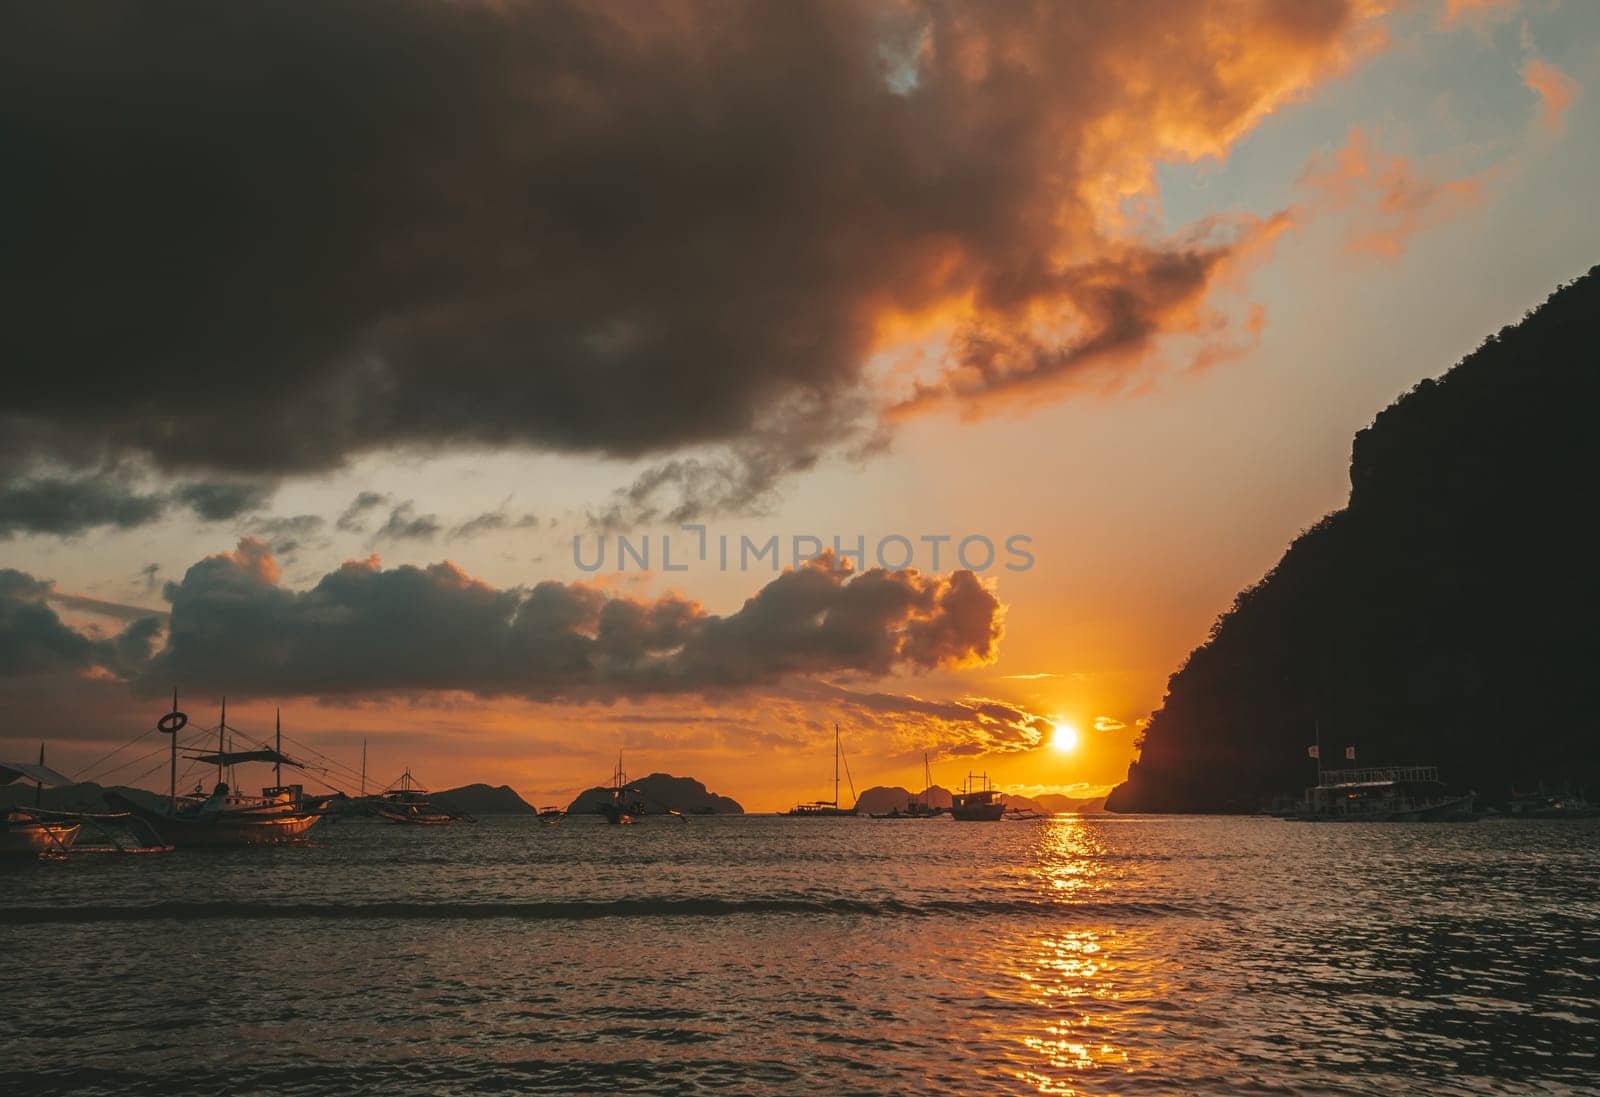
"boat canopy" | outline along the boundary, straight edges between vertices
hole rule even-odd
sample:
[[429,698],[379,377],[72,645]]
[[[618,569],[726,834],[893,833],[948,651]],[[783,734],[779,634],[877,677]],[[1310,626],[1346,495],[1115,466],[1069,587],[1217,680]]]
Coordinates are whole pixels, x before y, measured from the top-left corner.
[[299,768],[304,768],[303,764],[272,749],[259,749],[250,751],[220,752],[186,756],[192,760],[211,765],[229,766],[251,762],[262,762]]
[[24,778],[46,785],[58,787],[76,784],[74,780],[40,763],[16,762],[0,762],[0,785],[6,785]]

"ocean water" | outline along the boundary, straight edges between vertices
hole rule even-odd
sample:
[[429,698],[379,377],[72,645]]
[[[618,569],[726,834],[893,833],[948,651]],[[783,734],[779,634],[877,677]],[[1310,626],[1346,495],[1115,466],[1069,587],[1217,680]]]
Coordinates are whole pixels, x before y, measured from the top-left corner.
[[1315,826],[1264,819],[1070,817],[996,824],[748,817],[649,820],[624,829],[576,818],[552,828],[515,818],[452,828],[404,828],[363,821],[330,826],[306,847],[92,859],[0,869],[0,1094],[164,1094],[554,1093],[1549,1094],[1600,1091],[1600,821]]

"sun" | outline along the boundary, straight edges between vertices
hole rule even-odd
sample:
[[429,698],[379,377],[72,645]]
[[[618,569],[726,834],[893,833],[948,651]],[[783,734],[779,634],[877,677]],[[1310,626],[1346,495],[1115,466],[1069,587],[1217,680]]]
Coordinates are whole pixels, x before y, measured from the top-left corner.
[[1079,741],[1078,731],[1071,724],[1064,722],[1056,722],[1053,726],[1051,745],[1054,750],[1059,753],[1070,753],[1077,748]]

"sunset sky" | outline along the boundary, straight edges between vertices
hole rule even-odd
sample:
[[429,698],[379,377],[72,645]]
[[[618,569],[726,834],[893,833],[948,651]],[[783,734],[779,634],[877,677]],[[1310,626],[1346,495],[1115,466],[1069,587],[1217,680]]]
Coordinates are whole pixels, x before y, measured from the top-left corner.
[[[1298,532],[1344,502],[1350,440],[1380,409],[1599,260],[1600,4],[1566,2],[977,4],[535,4],[416,2],[290,6],[33,5],[10,12],[1,42],[6,394],[0,419],[0,758],[48,757],[72,775],[153,724],[176,689],[193,717],[267,735],[275,706],[296,739],[387,781],[407,766],[429,786],[505,782],[539,805],[603,782],[621,749],[629,772],[687,774],[759,811],[831,795],[833,724],[840,724],[855,785],[920,785],[924,751],[945,787],[981,770],[1013,792],[1101,793],[1122,777],[1169,674]],[[866,560],[793,561],[797,537],[805,551],[865,543]],[[1076,751],[1047,748],[1057,722],[1079,730]],[[740,537],[780,552],[740,565]],[[651,557],[617,569],[618,536]]]

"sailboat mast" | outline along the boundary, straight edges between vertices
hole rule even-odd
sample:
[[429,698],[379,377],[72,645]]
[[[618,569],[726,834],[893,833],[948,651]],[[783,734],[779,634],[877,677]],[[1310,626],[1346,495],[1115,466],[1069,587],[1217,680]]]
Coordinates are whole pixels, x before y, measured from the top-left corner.
[[[36,788],[35,807],[41,806],[42,798],[42,778],[36,780]],[[45,763],[45,744],[41,742],[39,753],[39,765],[42,769]]]
[[275,750],[278,756],[275,762],[275,786],[282,788],[281,767],[281,709],[277,709],[276,714],[276,733]]
[[837,808],[839,801],[840,769],[840,757],[841,745],[839,724],[835,723],[836,739],[835,764],[835,776],[834,780],[835,790],[835,794],[833,798],[833,805]]
[[221,706],[221,717],[219,725],[218,736],[217,783],[222,785],[224,776],[224,768],[223,761],[225,753],[226,709],[226,700],[224,695]]
[[367,770],[367,740],[363,739],[363,746],[361,772],[361,796],[365,797],[366,776]]

